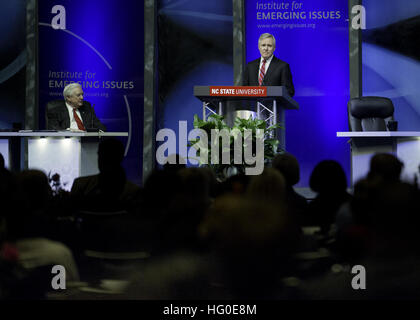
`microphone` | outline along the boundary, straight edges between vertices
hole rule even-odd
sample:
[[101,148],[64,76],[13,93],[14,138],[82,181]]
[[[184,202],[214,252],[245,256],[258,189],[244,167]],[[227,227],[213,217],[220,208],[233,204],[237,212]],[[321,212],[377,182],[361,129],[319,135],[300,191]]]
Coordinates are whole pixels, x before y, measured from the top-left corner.
[[95,116],[94,108],[94,104],[91,104],[90,112],[91,120],[91,125],[88,131],[91,132],[95,132],[99,131],[99,128],[95,128],[94,125],[94,114]]
[[93,103],[90,112],[91,110],[91,128],[93,128],[93,119],[94,109],[94,105]]

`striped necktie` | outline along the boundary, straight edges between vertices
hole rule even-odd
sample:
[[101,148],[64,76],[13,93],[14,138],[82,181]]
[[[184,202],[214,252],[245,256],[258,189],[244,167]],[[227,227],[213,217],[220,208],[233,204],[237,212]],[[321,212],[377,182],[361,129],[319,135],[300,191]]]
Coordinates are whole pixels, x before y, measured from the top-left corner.
[[265,68],[266,60],[264,59],[260,70],[259,77],[259,83],[260,87],[262,85],[265,74]]

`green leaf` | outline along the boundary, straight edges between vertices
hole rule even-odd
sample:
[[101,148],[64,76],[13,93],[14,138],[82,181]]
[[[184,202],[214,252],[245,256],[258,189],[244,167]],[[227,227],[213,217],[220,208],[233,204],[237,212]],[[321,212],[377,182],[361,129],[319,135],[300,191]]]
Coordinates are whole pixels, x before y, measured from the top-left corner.
[[224,119],[224,116],[216,114],[212,113],[214,114],[209,115],[209,117],[207,118],[211,119],[211,118],[213,119],[220,120],[220,121]]
[[270,131],[276,129],[284,128],[281,124],[277,123],[278,124],[275,124],[267,128],[267,131]]
[[209,122],[200,119],[196,114],[194,117],[194,128],[199,129],[206,125]]
[[279,140],[275,139],[265,139],[264,142],[265,144],[277,146],[280,143]]
[[256,126],[256,128],[261,129],[266,129],[266,122],[263,120],[258,120],[260,119],[256,120],[255,124]]

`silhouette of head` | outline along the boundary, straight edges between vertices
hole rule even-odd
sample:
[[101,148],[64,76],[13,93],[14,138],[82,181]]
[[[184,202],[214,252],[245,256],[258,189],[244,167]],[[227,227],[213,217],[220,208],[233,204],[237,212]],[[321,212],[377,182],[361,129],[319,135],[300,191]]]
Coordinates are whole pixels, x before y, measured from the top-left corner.
[[395,156],[390,154],[381,153],[375,155],[371,158],[370,165],[370,170],[368,176],[370,179],[375,177],[380,178],[386,181],[397,181],[400,179],[400,175],[403,167],[403,163]]
[[165,171],[170,171],[177,172],[182,169],[186,168],[186,160],[178,154],[172,154],[167,157],[168,162],[163,166],[163,168]]
[[37,170],[25,170],[17,174],[16,179],[17,190],[13,208],[6,216],[8,231],[8,236],[12,239],[18,239],[28,237],[42,237],[47,236],[50,227],[49,222],[48,210],[52,195],[51,188],[49,184],[48,179],[44,172]]
[[297,160],[293,155],[289,153],[283,154],[278,154],[274,159],[272,163],[272,167],[276,169],[282,173],[285,179],[288,186],[292,186],[299,182],[300,178],[300,171],[299,164]]
[[52,194],[48,179],[44,172],[37,170],[25,170],[18,174],[18,185],[21,199],[24,200],[25,204],[24,207],[31,210],[41,209],[47,204]]
[[109,138],[101,141],[98,148],[98,165],[100,173],[108,172],[120,167],[123,160],[125,151],[122,142],[114,138]]
[[245,298],[268,297],[278,289],[275,279],[283,272],[282,268],[287,269],[287,258],[293,251],[296,246],[298,239],[296,231],[285,210],[279,210],[277,206],[265,201],[257,201],[253,198],[234,195],[225,195],[217,198],[200,224],[198,230],[201,237],[221,259],[223,277],[235,296]]
[[260,201],[256,201],[252,198],[235,195],[225,195],[216,199],[203,220],[200,225],[199,230],[200,235],[210,243],[210,245],[224,252],[228,252],[229,257],[233,254],[241,255],[253,258],[253,254],[264,254],[268,251],[280,249],[287,248],[291,243],[282,243],[286,238],[293,239],[288,237],[295,231],[290,228],[290,221],[285,211],[279,211],[278,207],[269,202]]
[[285,200],[286,185],[285,180],[283,176],[280,172],[273,168],[266,168],[261,175],[257,175],[252,177],[247,189],[247,195],[254,197],[257,199],[278,202],[278,200]]
[[209,196],[210,188],[210,184],[209,177],[202,168],[184,168],[178,172],[179,176],[181,179],[181,186],[182,192],[192,198],[197,199],[202,199],[206,200]]
[[145,202],[148,207],[153,208],[152,212],[158,212],[161,210],[166,210],[170,204],[175,195],[175,191],[179,190],[181,182],[181,179],[177,173],[171,170],[154,170],[147,178],[144,185],[144,196]]
[[[13,207],[13,201],[15,196],[16,190],[16,186],[15,175],[11,173],[8,169],[4,167],[4,158],[0,153],[0,202],[2,205],[2,210],[0,210],[0,219],[1,221],[1,216],[7,214]],[[1,239],[1,233],[0,236]]]
[[316,192],[321,193],[327,192],[336,193],[345,191],[347,187],[347,182],[345,173],[341,165],[337,161],[331,160],[324,160],[317,164],[314,169],[311,175],[309,184],[311,189]]
[[224,193],[231,193],[239,195],[240,194],[244,194],[246,191],[249,183],[250,177],[244,174],[237,174],[229,177],[222,184]]
[[5,167],[5,163],[3,155],[0,153],[0,170],[4,169]]

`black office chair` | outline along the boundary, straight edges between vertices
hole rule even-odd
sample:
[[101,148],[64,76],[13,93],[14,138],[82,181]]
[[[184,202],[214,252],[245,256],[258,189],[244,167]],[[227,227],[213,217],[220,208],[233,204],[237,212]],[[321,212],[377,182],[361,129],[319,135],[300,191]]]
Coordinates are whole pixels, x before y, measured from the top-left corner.
[[48,102],[46,106],[45,115],[45,127],[47,130],[52,129],[49,123],[49,121],[53,116],[54,118],[54,109],[62,105],[63,99],[58,99],[60,100],[53,100]]
[[394,107],[392,102],[390,99],[383,97],[368,96],[368,97],[351,98],[348,103],[349,125],[350,131],[387,131],[387,122],[393,119]]

